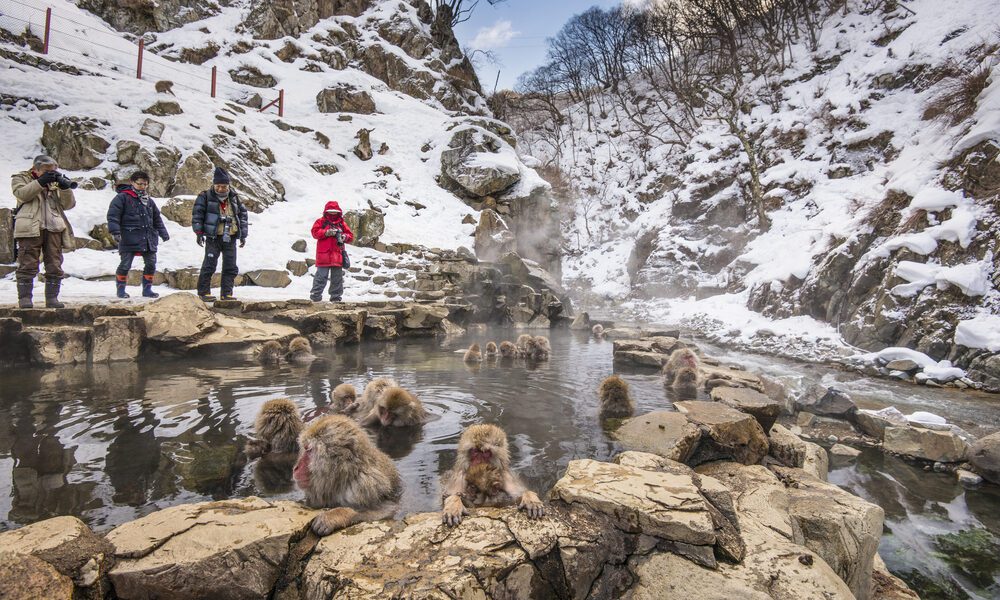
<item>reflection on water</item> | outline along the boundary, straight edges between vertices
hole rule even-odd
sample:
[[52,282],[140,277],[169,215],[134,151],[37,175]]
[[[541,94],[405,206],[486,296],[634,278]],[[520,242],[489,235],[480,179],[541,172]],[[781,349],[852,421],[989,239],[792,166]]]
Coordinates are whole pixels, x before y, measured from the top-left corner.
[[[4,372],[0,396],[0,530],[60,515],[77,515],[99,532],[173,504],[252,495],[280,499],[302,499],[289,477],[295,455],[274,455],[248,462],[241,452],[260,404],[271,398],[290,397],[310,420],[328,411],[330,389],[345,381],[360,389],[373,377],[391,376],[420,397],[433,418],[421,428],[375,432],[378,446],[393,458],[404,480],[403,512],[437,510],[440,505],[439,477],[453,464],[455,444],[464,427],[477,422],[499,423],[510,435],[514,466],[535,490],[547,492],[570,460],[580,458],[610,459],[619,449],[598,423],[597,387],[602,379],[617,370],[630,385],[639,414],[668,407],[672,392],[663,389],[655,369],[616,369],[611,362],[612,342],[593,339],[584,332],[552,331],[552,357],[548,362],[494,361],[468,367],[461,358],[468,343],[517,338],[512,330],[488,330],[446,340],[405,339],[395,343],[372,343],[320,351],[325,360],[312,367],[265,368],[231,360],[168,361],[41,370],[21,369]],[[881,550],[891,569],[909,581],[926,598],[987,598],[998,596],[996,559],[1000,529],[1000,490],[994,487],[965,492],[951,475],[928,473],[875,451],[866,451],[857,463],[834,469],[830,480],[884,507],[887,526]],[[1000,406],[993,397],[866,379],[833,369],[706,347],[710,354],[774,376],[794,389],[818,382],[847,389],[861,405],[879,408],[891,403],[906,411],[928,409],[979,433],[1000,429]]]

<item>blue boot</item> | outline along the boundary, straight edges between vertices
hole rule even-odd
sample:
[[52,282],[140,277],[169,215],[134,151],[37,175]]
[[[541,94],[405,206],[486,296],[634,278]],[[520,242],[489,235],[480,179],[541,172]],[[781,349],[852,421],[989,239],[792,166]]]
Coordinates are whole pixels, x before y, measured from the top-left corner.
[[117,297],[123,299],[131,297],[126,293],[127,275],[116,275],[116,287]]
[[153,275],[145,275],[144,273],[142,284],[142,296],[150,298],[158,298],[160,295],[152,291],[153,280]]

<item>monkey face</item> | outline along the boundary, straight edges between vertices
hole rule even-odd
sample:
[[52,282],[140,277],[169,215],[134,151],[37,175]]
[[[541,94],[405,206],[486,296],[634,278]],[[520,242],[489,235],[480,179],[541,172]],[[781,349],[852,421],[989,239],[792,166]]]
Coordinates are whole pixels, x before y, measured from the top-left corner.
[[310,485],[310,465],[312,458],[313,448],[304,448],[293,470],[293,477],[297,485],[304,490],[308,489]]
[[378,406],[378,416],[382,426],[392,426],[395,419],[394,413],[385,406]]
[[493,453],[491,449],[474,447],[469,450],[469,465],[474,466],[480,464],[490,464],[493,459]]

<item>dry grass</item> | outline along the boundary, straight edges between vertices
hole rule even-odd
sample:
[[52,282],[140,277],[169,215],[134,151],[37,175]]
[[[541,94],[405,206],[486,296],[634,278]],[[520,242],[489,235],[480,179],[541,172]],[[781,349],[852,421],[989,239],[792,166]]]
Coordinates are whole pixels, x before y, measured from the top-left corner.
[[971,70],[965,69],[956,64],[951,64],[949,70],[955,74],[945,78],[939,86],[940,90],[926,105],[922,118],[926,120],[938,120],[951,125],[955,125],[970,118],[976,111],[978,97],[987,86],[992,69],[994,65],[979,66]]

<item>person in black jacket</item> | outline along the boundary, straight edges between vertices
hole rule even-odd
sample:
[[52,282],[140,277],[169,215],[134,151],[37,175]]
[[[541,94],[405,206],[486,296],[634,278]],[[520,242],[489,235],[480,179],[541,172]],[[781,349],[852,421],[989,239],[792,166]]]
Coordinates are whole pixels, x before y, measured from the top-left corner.
[[238,269],[236,262],[236,244],[238,239],[240,248],[245,246],[248,229],[248,221],[247,210],[237,195],[230,187],[230,176],[221,168],[217,167],[214,172],[212,188],[199,194],[193,208],[192,226],[197,238],[197,243],[205,248],[205,255],[197,286],[198,295],[204,302],[211,302],[217,299],[210,294],[212,276],[215,272],[220,254],[222,258],[221,299],[226,300],[233,299],[233,288]]
[[109,232],[117,243],[121,260],[116,272],[116,289],[118,298],[128,298],[126,291],[127,277],[135,256],[142,256],[144,263],[142,287],[142,297],[156,298],[160,295],[152,291],[153,279],[156,266],[156,254],[159,240],[168,241],[169,235],[158,208],[147,192],[150,177],[146,172],[137,171],[130,176],[130,184],[119,185],[116,189],[118,193],[112,201],[107,214],[107,220]]

